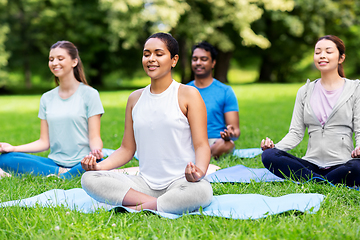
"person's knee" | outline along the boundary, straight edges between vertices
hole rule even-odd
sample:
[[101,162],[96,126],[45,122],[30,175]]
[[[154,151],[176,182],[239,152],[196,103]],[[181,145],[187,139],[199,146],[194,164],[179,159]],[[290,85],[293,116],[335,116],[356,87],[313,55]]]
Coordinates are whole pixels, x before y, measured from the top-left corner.
[[222,139],[218,139],[214,144],[210,146],[211,150],[211,152],[212,156],[216,158],[221,156],[222,155],[230,152],[234,149],[235,145],[233,141],[225,141]]
[[159,211],[178,214],[181,214],[185,212],[191,212],[196,210],[202,207],[207,207],[211,203],[213,195],[213,191],[210,182],[203,180],[195,183],[186,183],[178,185],[175,189],[166,193],[158,198],[157,208]]
[[8,153],[4,153],[0,154],[0,161],[5,161],[10,160],[20,155],[20,153],[14,152],[10,152]]
[[359,186],[360,184],[360,159],[352,159],[341,166],[332,171],[328,174],[326,176],[327,179],[331,182],[335,184],[340,183],[342,183],[352,187],[355,186]]
[[351,160],[346,163],[346,167],[349,169],[349,173],[356,174],[354,175],[360,176],[360,159],[355,159]]
[[94,184],[96,181],[97,175],[95,171],[88,171],[84,173],[81,178],[81,184],[84,190],[86,191],[88,189],[92,188]]
[[[211,184],[206,180],[201,180],[203,181],[201,185],[200,184],[196,190],[196,198],[197,197],[201,203],[199,204],[203,207],[205,207],[207,206],[211,203],[213,196],[213,190]],[[192,195],[191,193],[190,195]]]
[[263,151],[261,156],[262,160],[264,166],[269,169],[273,162],[275,153],[276,153],[276,149],[274,148],[269,148],[271,149],[267,149]]
[[27,157],[24,153],[13,152],[9,152],[11,153],[4,153],[0,154],[0,169],[1,167],[4,171],[17,172],[18,172],[20,166],[27,163],[23,160]]
[[78,164],[74,166],[67,171],[63,173],[59,174],[60,178],[67,179],[72,179],[70,178],[81,176],[85,171],[81,166],[81,164]]
[[[0,166],[4,164],[10,159],[11,159],[11,154],[13,153],[4,153],[0,154],[0,161],[1,165]],[[3,165],[2,167],[4,167]]]

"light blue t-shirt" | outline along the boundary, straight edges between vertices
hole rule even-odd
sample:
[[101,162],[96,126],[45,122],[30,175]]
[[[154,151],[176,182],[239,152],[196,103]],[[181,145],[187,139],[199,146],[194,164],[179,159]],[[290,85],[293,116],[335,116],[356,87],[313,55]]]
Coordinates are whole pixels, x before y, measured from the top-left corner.
[[193,86],[198,89],[205,103],[207,112],[207,124],[208,138],[221,138],[220,132],[225,130],[226,125],[224,115],[224,113],[232,111],[239,111],[237,99],[231,87],[222,83],[214,78],[212,84],[205,88],[199,88],[195,86],[195,79],[187,84]]
[[62,99],[59,95],[59,86],[43,94],[40,101],[39,118],[47,121],[49,130],[50,146],[50,153],[48,157],[54,161],[57,164],[64,167],[71,167],[79,163],[90,151],[88,125],[88,118],[92,116],[105,113],[104,111],[98,91],[93,88],[82,83],[80,83],[79,87],[73,95],[66,99]]

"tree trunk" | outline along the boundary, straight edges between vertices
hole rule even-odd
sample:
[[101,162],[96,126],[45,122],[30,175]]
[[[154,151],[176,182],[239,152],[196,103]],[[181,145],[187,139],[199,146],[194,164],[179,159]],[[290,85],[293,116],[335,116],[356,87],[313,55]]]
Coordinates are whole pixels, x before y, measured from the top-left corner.
[[227,74],[229,69],[230,63],[230,61],[232,57],[232,52],[224,52],[219,50],[218,53],[218,55],[215,67],[214,78],[224,83],[228,83]]
[[23,63],[25,79],[25,85],[28,90],[32,87],[31,80],[31,65],[29,59],[29,51],[30,47],[28,35],[28,27],[26,21],[25,13],[23,5],[21,1],[18,1],[18,3],[20,14],[21,35],[21,37],[22,41],[23,39]]
[[[358,62],[356,62],[355,65],[353,75],[356,76],[360,75],[360,63]],[[346,72],[345,75],[346,77]],[[354,78],[356,78],[355,76]]]
[[91,67],[92,69],[96,69],[96,75],[89,76],[89,80],[88,78],[87,80],[91,86],[101,86],[103,85],[102,76],[102,71],[101,64],[92,64]]
[[[25,85],[27,89],[31,89],[32,85],[31,80],[31,72],[28,56],[26,53],[24,56],[24,65],[25,81]],[[27,52],[25,49],[25,53]]]
[[105,62],[106,62],[106,57],[105,59],[106,53],[99,51],[101,52],[96,52],[94,55],[94,62],[91,63],[90,66],[91,69],[95,69],[95,74],[88,77],[90,78],[87,80],[91,86],[103,86],[103,68],[102,63]]
[[180,38],[178,42],[179,44],[179,53],[181,57],[180,57],[179,61],[181,78],[181,83],[185,84],[192,80],[188,78],[186,72],[187,74],[188,64],[189,64],[188,59],[188,53],[187,48],[186,41],[184,38]]
[[20,50],[23,57],[22,58],[22,62],[24,74],[25,82],[25,88],[30,89],[32,85],[31,84],[31,64],[29,58],[29,54],[30,44],[28,32],[28,25],[26,21],[26,17],[25,15],[26,13],[24,9],[23,2],[19,0],[17,0],[12,2],[19,8],[19,15],[15,18],[17,18],[20,24],[20,35],[22,43],[19,47]]
[[97,74],[93,76],[91,76],[90,81],[88,80],[90,83],[88,83],[92,86],[102,86],[103,84],[101,71],[99,68],[97,71]]
[[268,55],[263,55],[261,64],[259,77],[258,82],[273,82],[272,80],[272,76],[273,70],[271,62],[269,59]]

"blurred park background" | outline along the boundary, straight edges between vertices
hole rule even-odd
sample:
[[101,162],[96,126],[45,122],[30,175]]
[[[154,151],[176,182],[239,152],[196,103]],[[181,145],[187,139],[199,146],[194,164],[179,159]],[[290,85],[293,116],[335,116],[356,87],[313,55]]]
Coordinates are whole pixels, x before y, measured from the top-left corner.
[[312,59],[314,45],[319,37],[328,34],[336,35],[343,39],[347,48],[347,57],[345,63],[345,73],[348,78],[359,78],[360,72],[360,0],[0,0],[0,94],[43,92],[54,87],[53,77],[47,66],[49,49],[51,45],[60,40],[69,40],[77,46],[84,65],[89,83],[100,90],[134,88],[146,85],[147,79],[142,69],[141,60],[143,43],[150,34],[160,31],[171,33],[180,43],[180,62],[174,70],[174,79],[186,83],[192,79],[190,64],[191,46],[195,43],[205,40],[216,46],[219,51],[215,73],[216,79],[233,84],[242,84],[256,82],[281,83],[298,82],[319,77],[319,73],[315,70]]

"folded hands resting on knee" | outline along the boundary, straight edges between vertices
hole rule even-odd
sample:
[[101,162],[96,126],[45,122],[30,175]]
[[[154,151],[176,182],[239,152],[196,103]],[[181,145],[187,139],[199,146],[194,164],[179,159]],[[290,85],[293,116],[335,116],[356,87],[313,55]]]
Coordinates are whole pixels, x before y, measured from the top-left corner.
[[189,162],[186,167],[185,170],[185,177],[188,182],[196,182],[201,180],[205,175],[205,173],[198,167],[195,164],[191,162]]
[[275,146],[273,142],[270,138],[266,137],[266,139],[263,139],[261,142],[261,148],[263,151],[267,149],[274,148]]
[[352,151],[351,156],[353,158],[360,158],[360,146],[357,147]]
[[0,143],[0,153],[2,153],[13,152],[14,150],[14,146],[10,145],[12,144],[6,143]]
[[93,150],[86,156],[82,159],[81,164],[83,169],[87,171],[97,171],[101,170],[101,168],[99,164],[98,166],[97,159],[103,158],[103,154],[101,149],[97,149]]
[[220,132],[221,138],[225,140],[223,141],[229,141],[235,138],[236,138],[235,129],[233,125],[227,125],[227,128],[223,130],[225,131]]

